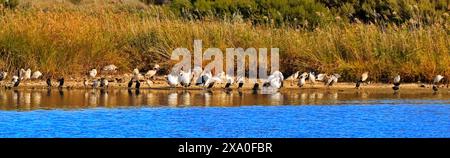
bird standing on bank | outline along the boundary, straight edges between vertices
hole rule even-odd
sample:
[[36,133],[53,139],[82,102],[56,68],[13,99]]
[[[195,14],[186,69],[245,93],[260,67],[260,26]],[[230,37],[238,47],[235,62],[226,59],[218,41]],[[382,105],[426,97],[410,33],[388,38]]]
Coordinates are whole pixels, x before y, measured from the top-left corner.
[[97,70],[94,68],[95,69],[91,69],[88,73],[89,77],[94,78],[95,78],[97,74]]
[[332,75],[328,78],[328,79],[326,83],[326,86],[329,87],[338,82],[338,78],[342,77],[338,74],[334,74]]
[[432,89],[436,92],[437,90],[438,92],[438,85],[440,81],[444,78],[442,75],[438,75],[434,78],[433,83]]
[[368,77],[368,72],[364,72],[361,76],[361,77],[356,83],[356,88],[359,89],[361,84],[362,83],[366,81]]
[[395,91],[399,90],[400,86],[399,88],[400,84],[400,79],[401,81],[400,75],[397,75],[394,79],[394,83],[393,81],[394,86],[392,87],[394,91]]
[[287,78],[286,80],[291,82],[290,85],[292,86],[297,78],[299,77],[299,73],[301,72],[298,71],[296,72]]
[[306,82],[306,79],[308,76],[309,75],[305,72],[299,76],[300,78],[298,84],[299,87],[303,87]]

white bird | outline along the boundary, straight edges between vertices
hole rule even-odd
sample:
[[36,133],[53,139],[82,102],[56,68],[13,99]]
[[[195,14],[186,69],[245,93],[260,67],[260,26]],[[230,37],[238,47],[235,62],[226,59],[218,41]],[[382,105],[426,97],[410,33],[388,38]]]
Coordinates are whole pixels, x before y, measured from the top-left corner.
[[400,75],[398,75],[394,78],[394,82],[392,83],[394,83],[394,87],[392,87],[394,91],[395,89],[395,91],[399,90],[400,86],[399,88],[400,84],[400,79],[401,81]]
[[285,80],[290,81],[291,81],[291,86],[292,86],[295,80],[299,77],[299,73],[301,72],[298,71],[296,72],[290,76]]
[[310,72],[309,75],[309,79],[313,85],[314,84],[316,83],[316,77],[314,72]]
[[132,73],[133,75],[133,79],[138,80],[139,80],[140,76],[140,72],[139,69],[135,68]]
[[239,76],[237,80],[238,86],[238,88],[242,88],[244,84],[245,78],[245,77],[240,76],[240,78]]
[[0,81],[4,80],[4,78],[5,80],[7,76],[7,72],[5,71],[0,71]]
[[326,81],[326,86],[328,86],[329,87],[338,82],[338,78],[342,77],[338,74],[334,74],[329,78],[328,79],[327,83]]
[[159,65],[157,63],[153,68],[152,70],[147,71],[147,72],[144,76],[147,78],[153,78],[157,73],[159,69]]
[[438,75],[434,78],[433,83],[434,84],[436,84],[440,82],[444,77],[442,75]]
[[267,80],[263,85],[263,87],[270,87],[275,88],[277,89],[282,87],[283,85],[283,79],[284,79],[283,75],[280,71],[276,71],[270,75]]
[[306,79],[308,76],[308,75],[305,71],[301,76],[300,74],[300,78],[299,81],[298,86],[301,87],[306,83]]
[[110,72],[116,72],[116,71],[118,67],[112,64],[110,65],[106,65],[108,66],[103,67],[103,71]]
[[270,87],[276,89],[277,89],[281,88],[282,84],[282,82],[281,78],[275,78],[271,80],[270,83]]
[[438,75],[434,78],[433,83],[433,87],[432,87],[434,91],[438,91],[438,85],[440,81],[444,78],[442,75]]
[[188,70],[188,72],[184,72],[182,69],[179,75],[179,80],[181,85],[185,87],[189,87],[191,82],[192,77],[192,73],[191,70]]
[[17,76],[13,76],[12,78],[12,82],[11,80],[13,87],[17,87],[20,83],[20,78]]
[[316,81],[324,81],[324,80],[326,76],[326,74],[318,74],[316,78]]
[[24,80],[30,79],[31,77],[32,72],[31,69],[27,69],[25,72],[24,76],[23,77]]
[[[221,83],[222,81],[222,77],[223,79],[224,72],[221,72],[212,77],[208,76],[206,80],[203,81],[205,81],[204,86],[204,87],[208,89],[212,88],[215,84],[216,83]],[[208,73],[207,75],[209,75]]]
[[196,82],[193,84],[197,85],[200,84],[201,80],[202,71],[203,71],[201,67],[199,66],[194,66],[193,71],[193,77],[192,82]]
[[227,75],[225,75],[226,84],[224,88],[228,89],[228,87],[229,89],[231,85],[234,84],[234,77]]
[[179,83],[179,77],[177,73],[172,73],[168,75],[167,76],[167,80],[168,84],[172,87],[176,87]]
[[359,88],[361,83],[365,82],[367,80],[368,76],[368,72],[364,72],[361,76],[361,80],[360,78],[356,83],[356,88]]
[[94,78],[95,78],[97,74],[97,70],[94,68],[93,70],[92,68],[89,72],[89,77]]
[[42,75],[43,74],[39,71],[36,71],[32,74],[31,79],[39,79]]
[[200,76],[201,77],[197,78],[196,85],[200,85],[204,86],[207,80],[210,80],[208,79],[212,78],[212,74],[211,71],[205,71],[207,72],[203,72]]

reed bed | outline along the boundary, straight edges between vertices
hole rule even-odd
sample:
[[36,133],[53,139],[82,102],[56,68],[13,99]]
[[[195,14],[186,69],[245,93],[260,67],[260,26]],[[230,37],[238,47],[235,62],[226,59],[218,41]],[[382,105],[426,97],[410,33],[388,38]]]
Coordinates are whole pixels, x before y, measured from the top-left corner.
[[162,7],[154,6],[134,6],[108,5],[85,7],[67,7],[66,5],[49,7],[44,9],[35,7],[12,9],[0,9],[0,69],[7,70],[13,72],[20,68],[30,68],[34,70],[39,70],[48,75],[83,75],[91,68],[100,68],[111,63],[119,66],[121,72],[130,72],[133,68],[150,69],[153,64],[158,63],[167,69],[176,62],[168,60],[171,52],[176,48],[183,47],[193,50],[193,41],[200,38],[203,42],[203,48],[217,47],[225,51],[227,47],[258,48],[266,48],[275,47],[280,48],[281,70],[287,74],[297,71],[314,71],[342,74],[344,81],[352,81],[364,71],[369,71],[371,75],[371,80],[386,82],[391,79],[393,75],[400,74],[405,82],[430,81],[437,74],[443,74],[446,78],[450,78],[450,62],[449,19],[444,19],[445,22],[419,27],[389,25],[382,28],[373,24],[353,23],[342,22],[338,20],[325,26],[319,27],[313,30],[296,29],[289,27],[257,26],[243,20],[186,20],[175,16],[168,10]]

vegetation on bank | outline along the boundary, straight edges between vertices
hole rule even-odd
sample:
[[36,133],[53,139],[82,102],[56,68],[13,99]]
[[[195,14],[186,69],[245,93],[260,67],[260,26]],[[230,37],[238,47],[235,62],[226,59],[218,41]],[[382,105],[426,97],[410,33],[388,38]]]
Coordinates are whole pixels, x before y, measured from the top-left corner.
[[169,4],[158,1],[118,0],[101,1],[83,0],[59,0],[40,2],[33,0],[22,0],[13,5],[11,0],[1,0],[0,17],[0,69],[14,71],[18,68],[38,69],[45,74],[62,75],[82,75],[92,67],[100,68],[109,64],[117,64],[122,72],[128,72],[135,67],[146,70],[156,62],[168,69],[175,62],[167,60],[171,51],[179,47],[185,47],[192,50],[194,39],[202,39],[204,48],[217,47],[224,51],[228,47],[280,47],[281,68],[287,75],[295,70],[306,71],[313,70],[330,73],[341,73],[344,81],[352,81],[364,71],[370,71],[371,79],[377,81],[387,81],[395,74],[400,74],[404,81],[429,81],[437,74],[443,74],[446,78],[450,78],[449,4],[438,1],[389,0],[360,1],[354,0],[335,1],[331,0],[287,0],[277,1],[267,0],[243,1],[220,0],[212,1],[198,0],[194,1],[182,0],[173,0]]

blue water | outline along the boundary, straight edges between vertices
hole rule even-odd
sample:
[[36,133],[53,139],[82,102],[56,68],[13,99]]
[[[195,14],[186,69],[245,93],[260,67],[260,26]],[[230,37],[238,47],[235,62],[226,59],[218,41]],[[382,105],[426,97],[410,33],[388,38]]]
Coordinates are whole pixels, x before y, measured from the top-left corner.
[[76,110],[38,110],[25,112],[9,111],[0,111],[0,137],[77,137],[89,137],[126,137],[175,138],[193,137],[210,138],[227,138],[231,137],[260,138],[270,137],[281,138],[337,137],[389,137],[401,138],[408,137],[450,137],[450,104],[427,105],[407,104],[400,105],[386,104],[372,105],[348,105],[294,106],[253,106],[231,107],[199,107],[171,108],[167,107],[151,108],[142,107],[136,108],[116,108],[112,109],[100,108]]

